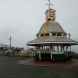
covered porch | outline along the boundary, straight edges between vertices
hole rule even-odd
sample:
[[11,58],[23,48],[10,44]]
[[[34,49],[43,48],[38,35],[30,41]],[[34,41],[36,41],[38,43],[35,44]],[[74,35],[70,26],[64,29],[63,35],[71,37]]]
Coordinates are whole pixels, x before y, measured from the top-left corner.
[[36,60],[39,61],[37,60],[42,61],[65,61],[66,59],[70,59],[71,57],[71,45],[56,45],[50,46],[46,46],[42,45],[44,46],[38,46],[34,47],[33,51],[32,52],[34,59],[35,60]]

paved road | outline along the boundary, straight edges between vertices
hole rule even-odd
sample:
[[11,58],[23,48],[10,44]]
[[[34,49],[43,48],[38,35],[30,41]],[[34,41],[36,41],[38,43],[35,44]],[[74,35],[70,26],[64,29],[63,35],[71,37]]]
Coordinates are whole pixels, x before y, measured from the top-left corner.
[[61,78],[78,78],[78,69],[77,60],[73,61],[76,63],[70,64],[52,64],[51,66],[51,64],[47,66],[46,63],[44,66],[40,66],[38,63],[36,64],[31,61],[33,60],[18,60],[17,58],[11,57],[4,57],[0,56],[0,78],[58,78],[56,77]]

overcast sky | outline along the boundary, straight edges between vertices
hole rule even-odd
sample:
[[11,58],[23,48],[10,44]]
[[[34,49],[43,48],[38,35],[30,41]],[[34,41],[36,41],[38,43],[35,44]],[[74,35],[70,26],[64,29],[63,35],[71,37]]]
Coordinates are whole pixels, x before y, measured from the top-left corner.
[[[44,13],[48,6],[46,5],[48,2],[48,0],[0,0],[0,43],[9,44],[9,40],[8,40],[11,32],[13,38],[12,41],[12,45],[18,46],[21,47],[25,47],[27,42],[30,41],[35,38],[35,36],[38,31],[45,20],[45,16]],[[54,7],[56,10],[56,14],[57,16],[56,21],[58,21],[62,26],[66,32],[70,32],[73,39],[78,40],[78,7],[77,9],[78,5],[78,0],[54,0]]]

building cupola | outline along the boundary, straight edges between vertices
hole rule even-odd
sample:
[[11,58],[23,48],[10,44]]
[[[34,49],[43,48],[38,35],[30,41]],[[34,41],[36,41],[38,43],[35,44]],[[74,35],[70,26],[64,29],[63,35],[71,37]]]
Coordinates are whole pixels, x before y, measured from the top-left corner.
[[[48,5],[48,11],[47,9],[45,13],[46,17],[46,21],[55,21],[56,16],[55,12],[57,11],[51,8],[51,2],[52,1],[48,0],[49,4],[48,3],[49,7]],[[52,3],[52,5],[53,5],[53,4]]]

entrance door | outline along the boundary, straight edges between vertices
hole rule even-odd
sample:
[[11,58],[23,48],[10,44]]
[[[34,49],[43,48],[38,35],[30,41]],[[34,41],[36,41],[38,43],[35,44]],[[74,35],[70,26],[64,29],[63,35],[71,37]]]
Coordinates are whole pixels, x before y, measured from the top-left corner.
[[51,60],[51,56],[50,53],[45,53],[45,59],[46,61],[50,61]]
[[43,53],[41,53],[41,60],[44,61],[45,59],[45,54]]
[[50,53],[41,53],[42,62],[43,61],[50,61],[51,59]]

